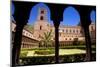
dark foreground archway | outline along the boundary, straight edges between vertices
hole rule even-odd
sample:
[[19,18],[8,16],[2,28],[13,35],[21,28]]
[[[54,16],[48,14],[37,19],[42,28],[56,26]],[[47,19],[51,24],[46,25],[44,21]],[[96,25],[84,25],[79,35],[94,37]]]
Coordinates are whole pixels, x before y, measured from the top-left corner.
[[[94,6],[81,5],[83,6],[79,5],[67,4],[59,4],[45,3],[50,9],[51,11],[51,20],[55,21],[54,22],[55,30],[55,63],[59,63],[59,35],[58,30],[60,22],[60,20],[61,22],[63,18],[63,14],[64,10],[66,7],[71,5],[72,6],[79,12],[81,21],[81,25],[84,30],[86,45],[86,61],[91,61],[92,56],[91,47],[91,42],[89,32],[89,26],[91,22],[89,16],[90,11],[94,9],[95,11],[96,9],[96,7]],[[14,40],[14,44],[12,48],[12,67],[13,67],[19,64],[19,55],[21,46],[22,36],[22,32],[23,28],[26,24],[29,18],[29,16],[32,6],[34,6],[34,5],[38,3],[36,2],[25,2],[13,1],[15,8],[14,18],[16,22],[16,31]]]

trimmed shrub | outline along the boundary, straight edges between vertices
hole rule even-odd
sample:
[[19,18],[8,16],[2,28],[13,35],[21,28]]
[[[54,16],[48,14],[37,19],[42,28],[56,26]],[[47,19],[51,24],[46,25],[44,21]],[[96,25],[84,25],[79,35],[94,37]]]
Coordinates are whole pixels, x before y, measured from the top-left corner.
[[[26,57],[22,58],[24,57],[20,58],[22,61],[23,62],[18,65],[35,65],[48,64],[54,64],[55,62],[55,56],[36,56],[32,57]],[[59,56],[59,63],[68,63],[81,62],[85,62],[86,60],[86,54],[75,54],[73,55],[67,55]],[[96,61],[96,55],[94,52],[92,55],[92,60],[90,61]]]
[[54,50],[37,50],[36,49],[35,54],[43,55],[54,54]]

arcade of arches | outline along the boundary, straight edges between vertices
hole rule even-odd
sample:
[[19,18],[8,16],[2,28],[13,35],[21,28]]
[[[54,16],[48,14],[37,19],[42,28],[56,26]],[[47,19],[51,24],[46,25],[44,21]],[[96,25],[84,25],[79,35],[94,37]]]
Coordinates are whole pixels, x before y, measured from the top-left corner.
[[[81,26],[70,27],[66,26],[59,26],[60,22],[63,18],[62,17],[64,9],[68,6],[70,5],[53,4],[49,3],[44,3],[50,8],[51,14],[51,19],[53,20],[54,26],[50,26],[52,25],[48,24],[48,21],[45,20],[45,11],[41,11],[40,13],[43,13],[38,15],[40,18],[40,19],[36,21],[34,28],[34,33],[31,33],[25,29],[24,28],[25,25],[29,17],[29,16],[32,6],[33,6],[37,3],[24,2],[20,2],[14,1],[15,9],[16,9],[14,14],[14,18],[16,22],[16,26],[14,38],[12,53],[12,64],[14,65],[18,64],[19,60],[19,56],[21,45],[22,44],[23,49],[24,47],[27,48],[27,47],[30,48],[35,46],[37,49],[36,45],[32,45],[33,43],[38,44],[39,47],[39,43],[37,42],[41,41],[41,38],[39,37],[43,36],[43,33],[48,31],[49,33],[52,30],[53,33],[51,34],[52,36],[51,40],[57,45],[54,45],[55,49],[55,63],[59,63],[59,46],[67,46],[64,44],[68,42],[68,45],[74,41],[74,39],[78,39],[78,41],[84,41],[86,44],[86,57],[87,61],[90,61],[92,56],[91,53],[92,53],[91,50],[91,43],[96,40],[94,39],[96,38],[95,35],[96,35],[95,32],[96,32],[95,27],[95,23],[91,23],[90,18],[89,20],[88,15],[91,10],[95,10],[95,6],[87,6],[71,5],[75,8],[76,8],[79,13],[81,18],[80,18],[82,22],[81,21]],[[61,45],[59,45],[60,43],[61,40]],[[24,6],[21,6],[22,5]],[[24,7],[26,8],[23,8]],[[57,11],[59,12],[56,12]],[[28,42],[25,42],[26,41]],[[26,46],[27,45],[29,46]]]

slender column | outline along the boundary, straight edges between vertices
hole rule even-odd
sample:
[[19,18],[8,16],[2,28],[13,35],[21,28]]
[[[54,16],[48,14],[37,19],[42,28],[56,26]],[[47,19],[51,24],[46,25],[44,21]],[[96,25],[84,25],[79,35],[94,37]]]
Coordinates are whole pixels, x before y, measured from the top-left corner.
[[12,65],[13,67],[17,65],[19,61],[19,57],[21,45],[22,35],[23,26],[16,26],[16,31],[14,40],[14,44],[12,48]]
[[59,63],[59,34],[58,29],[59,31],[58,27],[59,29],[59,23],[55,22],[54,21],[55,25],[55,63]]
[[[21,45],[22,37],[22,31],[24,26],[24,24],[25,26],[28,21],[27,20],[29,19],[29,15],[32,7],[32,4],[27,2],[21,2],[13,1],[15,8],[14,15],[13,15],[16,22],[16,30],[14,40],[14,44],[12,50],[12,67],[14,67],[19,64],[19,57]],[[34,5],[34,4],[33,3],[33,5]]]
[[89,28],[86,28],[85,30],[84,28],[85,36],[86,48],[86,61],[91,61],[92,59],[92,49],[91,44],[91,40],[89,32]]
[[90,19],[88,17],[88,11],[84,13],[86,14],[84,16],[82,13],[81,18],[82,22],[82,26],[84,30],[85,41],[86,45],[86,61],[91,61],[92,59],[92,53],[91,40],[89,30],[89,26],[91,23]]

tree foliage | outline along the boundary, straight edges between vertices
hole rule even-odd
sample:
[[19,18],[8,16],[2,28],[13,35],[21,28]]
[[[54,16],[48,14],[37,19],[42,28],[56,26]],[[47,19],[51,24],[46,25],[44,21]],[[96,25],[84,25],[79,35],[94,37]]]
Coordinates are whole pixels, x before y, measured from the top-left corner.
[[44,36],[39,37],[41,38],[41,45],[45,47],[51,46],[52,44],[52,39],[51,41],[52,35],[52,30],[48,31],[50,32],[44,32]]

